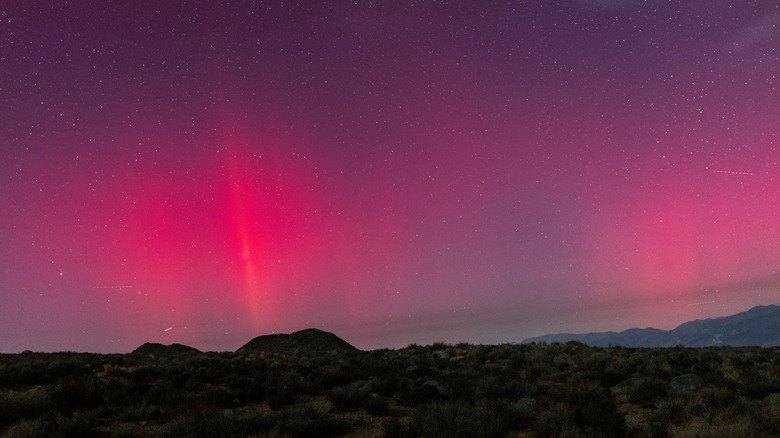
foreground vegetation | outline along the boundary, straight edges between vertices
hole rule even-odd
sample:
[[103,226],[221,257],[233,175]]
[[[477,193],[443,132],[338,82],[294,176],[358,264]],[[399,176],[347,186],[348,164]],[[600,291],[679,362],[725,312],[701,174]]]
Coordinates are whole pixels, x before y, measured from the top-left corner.
[[103,355],[78,353],[29,353],[0,355],[0,437],[317,437],[336,436],[359,437],[741,437],[780,436],[780,348],[685,348],[655,349],[591,348],[575,342],[562,344],[476,346],[468,344],[419,346],[412,345],[404,349],[318,353],[200,353]]

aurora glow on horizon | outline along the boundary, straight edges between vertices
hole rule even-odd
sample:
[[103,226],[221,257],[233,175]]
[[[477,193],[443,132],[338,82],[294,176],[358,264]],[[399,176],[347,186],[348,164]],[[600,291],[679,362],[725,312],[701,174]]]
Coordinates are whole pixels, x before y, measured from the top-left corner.
[[502,343],[548,333],[602,331],[651,326],[668,330],[688,320],[728,315],[780,300],[780,8],[776,1],[680,0],[630,0],[350,2],[207,1],[167,2],[12,2],[0,9],[0,350],[128,352],[145,342],[182,343],[203,350],[234,350],[257,335],[315,327],[334,333],[361,349],[445,342]]

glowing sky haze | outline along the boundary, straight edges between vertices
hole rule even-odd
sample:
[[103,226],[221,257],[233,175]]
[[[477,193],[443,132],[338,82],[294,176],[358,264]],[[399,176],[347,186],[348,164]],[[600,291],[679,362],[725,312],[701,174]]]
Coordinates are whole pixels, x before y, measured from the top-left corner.
[[554,332],[586,332],[651,326],[668,330],[691,319],[721,316],[780,301],[780,8],[775,0],[342,1],[76,1],[9,1],[0,8],[0,350],[128,352],[145,342],[182,343],[204,350],[234,350],[257,335],[315,327],[330,331],[363,349],[436,342],[501,343]]

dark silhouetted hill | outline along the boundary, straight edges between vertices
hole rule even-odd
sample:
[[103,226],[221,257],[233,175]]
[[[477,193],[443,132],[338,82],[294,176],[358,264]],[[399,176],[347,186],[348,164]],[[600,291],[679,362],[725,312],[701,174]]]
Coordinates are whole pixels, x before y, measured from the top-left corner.
[[257,352],[280,353],[290,354],[299,351],[310,353],[318,353],[329,352],[334,350],[347,351],[358,351],[358,349],[334,334],[317,329],[306,329],[288,334],[275,334],[259,336],[253,339],[236,351],[241,352]]
[[176,343],[168,345],[147,342],[142,345],[133,351],[132,353],[137,353],[158,355],[175,354],[194,352],[201,352],[198,349],[184,345]]
[[732,346],[736,347],[747,346],[780,346],[780,307],[775,305],[755,307],[745,312],[729,316],[688,322],[668,331],[652,328],[641,329],[635,328],[620,332],[609,332],[578,334],[554,334],[525,339],[522,343],[540,342],[553,343],[565,343],[571,341],[577,341],[595,347],[619,346],[642,348],[669,347],[679,345],[690,347]]

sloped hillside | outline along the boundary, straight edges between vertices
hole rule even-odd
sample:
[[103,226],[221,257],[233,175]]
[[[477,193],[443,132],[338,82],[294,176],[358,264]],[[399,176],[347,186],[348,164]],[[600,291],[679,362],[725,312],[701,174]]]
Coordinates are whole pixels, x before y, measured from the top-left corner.
[[296,351],[302,351],[308,353],[321,353],[335,350],[344,351],[358,351],[358,349],[334,334],[317,329],[312,328],[294,332],[290,334],[276,334],[259,336],[253,339],[243,346],[238,349],[237,352],[255,352],[278,353],[290,354]]
[[168,345],[164,345],[164,344],[147,342],[142,345],[133,351],[132,353],[150,354],[156,355],[177,354],[193,352],[201,352],[198,349],[188,346],[176,343]]

